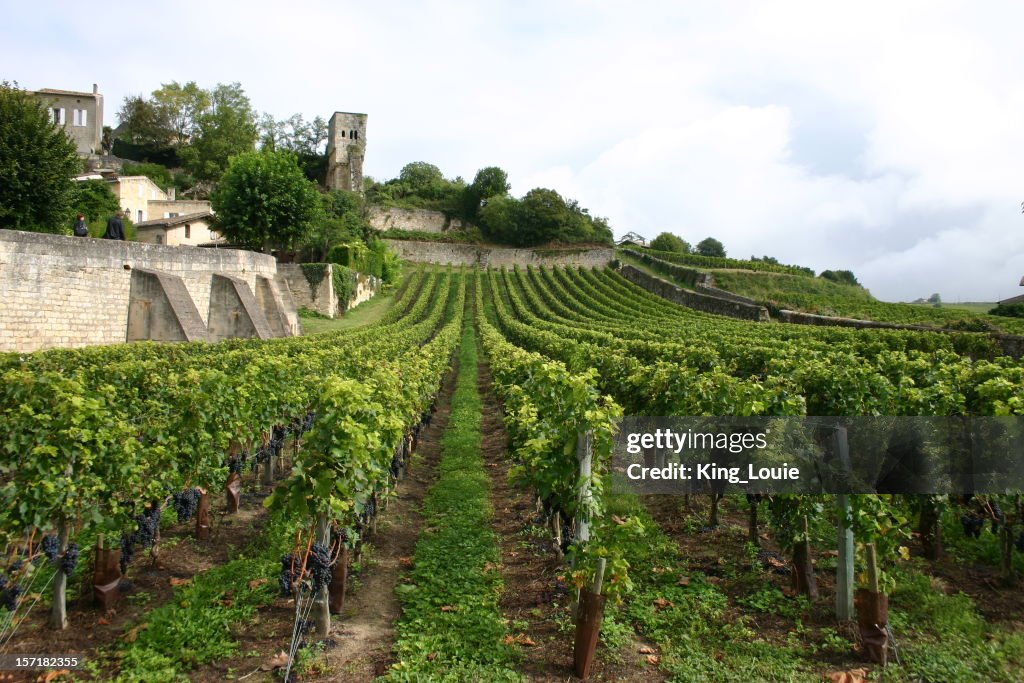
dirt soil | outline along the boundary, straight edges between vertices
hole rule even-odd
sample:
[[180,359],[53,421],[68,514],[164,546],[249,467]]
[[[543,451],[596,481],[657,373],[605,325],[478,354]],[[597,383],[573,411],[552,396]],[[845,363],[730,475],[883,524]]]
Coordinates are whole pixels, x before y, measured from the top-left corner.
[[[255,477],[247,473],[244,478],[241,505],[237,514],[227,515],[224,494],[214,495],[211,507],[212,538],[201,542],[194,537],[194,522],[180,523],[161,530],[158,556],[154,562],[149,552],[139,549],[121,584],[121,596],[116,609],[104,614],[93,606],[90,581],[69,587],[67,600],[68,628],[57,633],[46,626],[48,612],[40,602],[21,625],[15,637],[3,650],[7,653],[45,653],[78,654],[95,661],[98,652],[116,643],[128,626],[143,620],[146,613],[171,599],[173,592],[172,582],[187,580],[199,573],[228,562],[234,550],[242,547],[258,535],[266,520],[266,511],[261,502],[271,489],[261,487]],[[35,681],[40,674],[0,678],[0,681]]]
[[[489,368],[481,363],[478,378],[478,388],[483,399],[482,454],[491,478],[491,498],[494,509],[493,525],[499,540],[504,586],[501,598],[501,608],[510,625],[510,635],[519,642],[522,656],[521,672],[532,681],[547,683],[562,683],[579,679],[573,674],[573,631],[569,604],[572,598],[570,588],[563,579],[570,569],[557,555],[549,528],[544,527],[543,514],[537,514],[534,496],[528,489],[510,484],[508,474],[512,460],[507,450],[508,438],[504,427],[500,402],[493,391]],[[589,680],[651,683],[664,680],[664,676],[646,666],[639,651],[646,644],[638,641],[618,652],[610,653],[600,644]]]
[[[456,367],[444,380],[430,425],[422,430],[407,472],[378,518],[377,532],[368,538],[368,547],[363,551],[357,571],[350,571],[343,614],[332,616],[332,633],[323,641],[324,653],[300,679],[304,683],[334,681],[365,683],[385,673],[393,662],[394,625],[400,616],[400,605],[393,589],[405,578],[422,524],[421,509],[424,496],[436,478],[436,466],[440,459],[440,440],[449,420],[451,398],[457,373]],[[283,598],[260,609],[249,624],[241,625],[238,632],[240,656],[210,665],[190,674],[190,680],[207,682],[244,679],[249,683],[281,682],[280,673],[261,671],[260,667],[289,646],[295,613],[294,600]],[[306,639],[316,642],[312,633]]]

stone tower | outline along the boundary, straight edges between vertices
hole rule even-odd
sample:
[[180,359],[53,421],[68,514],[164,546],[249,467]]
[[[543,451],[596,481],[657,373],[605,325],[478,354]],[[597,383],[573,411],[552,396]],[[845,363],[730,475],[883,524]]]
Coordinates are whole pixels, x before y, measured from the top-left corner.
[[329,123],[327,155],[328,159],[327,167],[326,184],[328,188],[349,190],[363,192],[363,161],[365,153],[365,137],[367,121],[367,114],[336,112],[331,117]]

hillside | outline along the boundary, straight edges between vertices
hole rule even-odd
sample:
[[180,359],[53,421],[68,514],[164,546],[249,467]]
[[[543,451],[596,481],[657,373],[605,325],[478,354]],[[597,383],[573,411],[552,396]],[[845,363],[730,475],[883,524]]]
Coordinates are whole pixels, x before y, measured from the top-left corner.
[[[864,287],[841,284],[827,279],[788,272],[770,272],[764,263],[729,259],[729,268],[702,268],[691,262],[685,268],[711,274],[716,287],[753,299],[773,311],[785,309],[817,314],[898,323],[970,329],[980,331],[994,328],[1000,331],[1016,334],[1024,333],[1024,320],[975,313],[965,308],[884,302],[875,298]],[[659,277],[668,277],[683,286],[692,287],[692,278],[675,276],[653,264],[639,264],[637,260],[625,256],[625,261],[656,270]],[[791,270],[786,267],[777,267],[778,271]]]

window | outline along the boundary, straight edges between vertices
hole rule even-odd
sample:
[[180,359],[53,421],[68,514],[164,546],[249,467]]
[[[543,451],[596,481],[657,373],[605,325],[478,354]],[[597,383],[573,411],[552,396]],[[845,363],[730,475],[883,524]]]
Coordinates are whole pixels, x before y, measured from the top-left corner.
[[352,132],[351,130],[351,138],[354,139],[358,139],[358,131],[353,130]]
[[185,224],[185,239],[189,239],[190,237],[190,224]]
[[159,234],[155,235],[155,243],[159,245],[164,243],[163,242],[163,235]]
[[346,137],[346,133],[343,129],[341,132],[341,137],[344,138]]
[[137,211],[138,221],[139,222],[143,222],[143,212],[141,209]]
[[83,109],[73,109],[73,125],[79,127],[85,127],[87,124],[87,110]]
[[58,107],[54,107],[50,109],[50,116],[52,121],[57,124],[62,125],[65,123],[65,109]]
[[181,214],[174,212],[168,212],[166,213],[165,214],[165,218],[173,218],[178,216]]

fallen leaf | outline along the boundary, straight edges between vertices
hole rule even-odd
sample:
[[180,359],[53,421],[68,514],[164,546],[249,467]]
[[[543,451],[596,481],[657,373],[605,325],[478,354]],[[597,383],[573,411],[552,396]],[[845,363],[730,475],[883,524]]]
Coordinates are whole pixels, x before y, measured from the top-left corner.
[[122,637],[123,640],[128,643],[132,643],[136,641],[141,631],[149,627],[149,623],[144,623],[127,631]]
[[641,654],[656,654],[657,650],[654,648],[648,646],[644,646],[637,651]]
[[100,625],[109,625],[109,621],[106,619],[102,617],[98,619],[97,624]]
[[826,674],[828,680],[832,683],[866,683],[867,671],[863,667],[849,671],[836,671]]
[[651,665],[657,665],[660,661],[660,657],[656,655],[652,654],[647,656],[646,659],[647,663]]
[[775,568],[783,568],[786,566],[784,562],[774,557],[769,556],[766,560],[767,564]]
[[536,645],[535,641],[524,634],[516,637],[516,642],[521,645],[531,647]]
[[259,578],[261,579],[256,579],[249,581],[247,585],[249,589],[253,590],[269,582],[267,578]]
[[445,605],[440,608],[441,613],[442,612],[453,612],[457,610],[458,609],[454,606],[449,605]]
[[412,567],[413,562],[411,557],[399,557],[399,563],[400,565],[407,568]]
[[505,635],[502,641],[504,645],[511,645],[515,642],[515,638],[512,635],[508,634],[509,635]]
[[838,557],[839,555],[839,551],[837,550],[829,550],[822,553],[826,556],[831,557]]
[[627,522],[627,520],[618,516],[613,514],[611,517],[612,517],[613,522],[617,524],[618,525],[625,525]]
[[54,670],[47,672],[39,677],[37,680],[40,683],[50,683],[53,681],[66,675],[70,675],[70,670],[66,669],[59,670]]
[[653,602],[657,609],[664,609],[675,606],[672,602],[664,598],[656,598]]
[[433,661],[437,659],[439,653],[433,652],[429,653],[428,653],[427,657],[426,657],[428,661]]
[[289,657],[287,653],[282,650],[260,666],[260,670],[265,671],[269,671],[285,667],[289,664]]
[[192,578],[183,579],[174,577],[170,577],[169,582],[171,586],[182,586],[190,584],[192,582]]
[[680,577],[677,583],[677,585],[682,586],[688,586],[690,583],[690,578],[686,576]]

